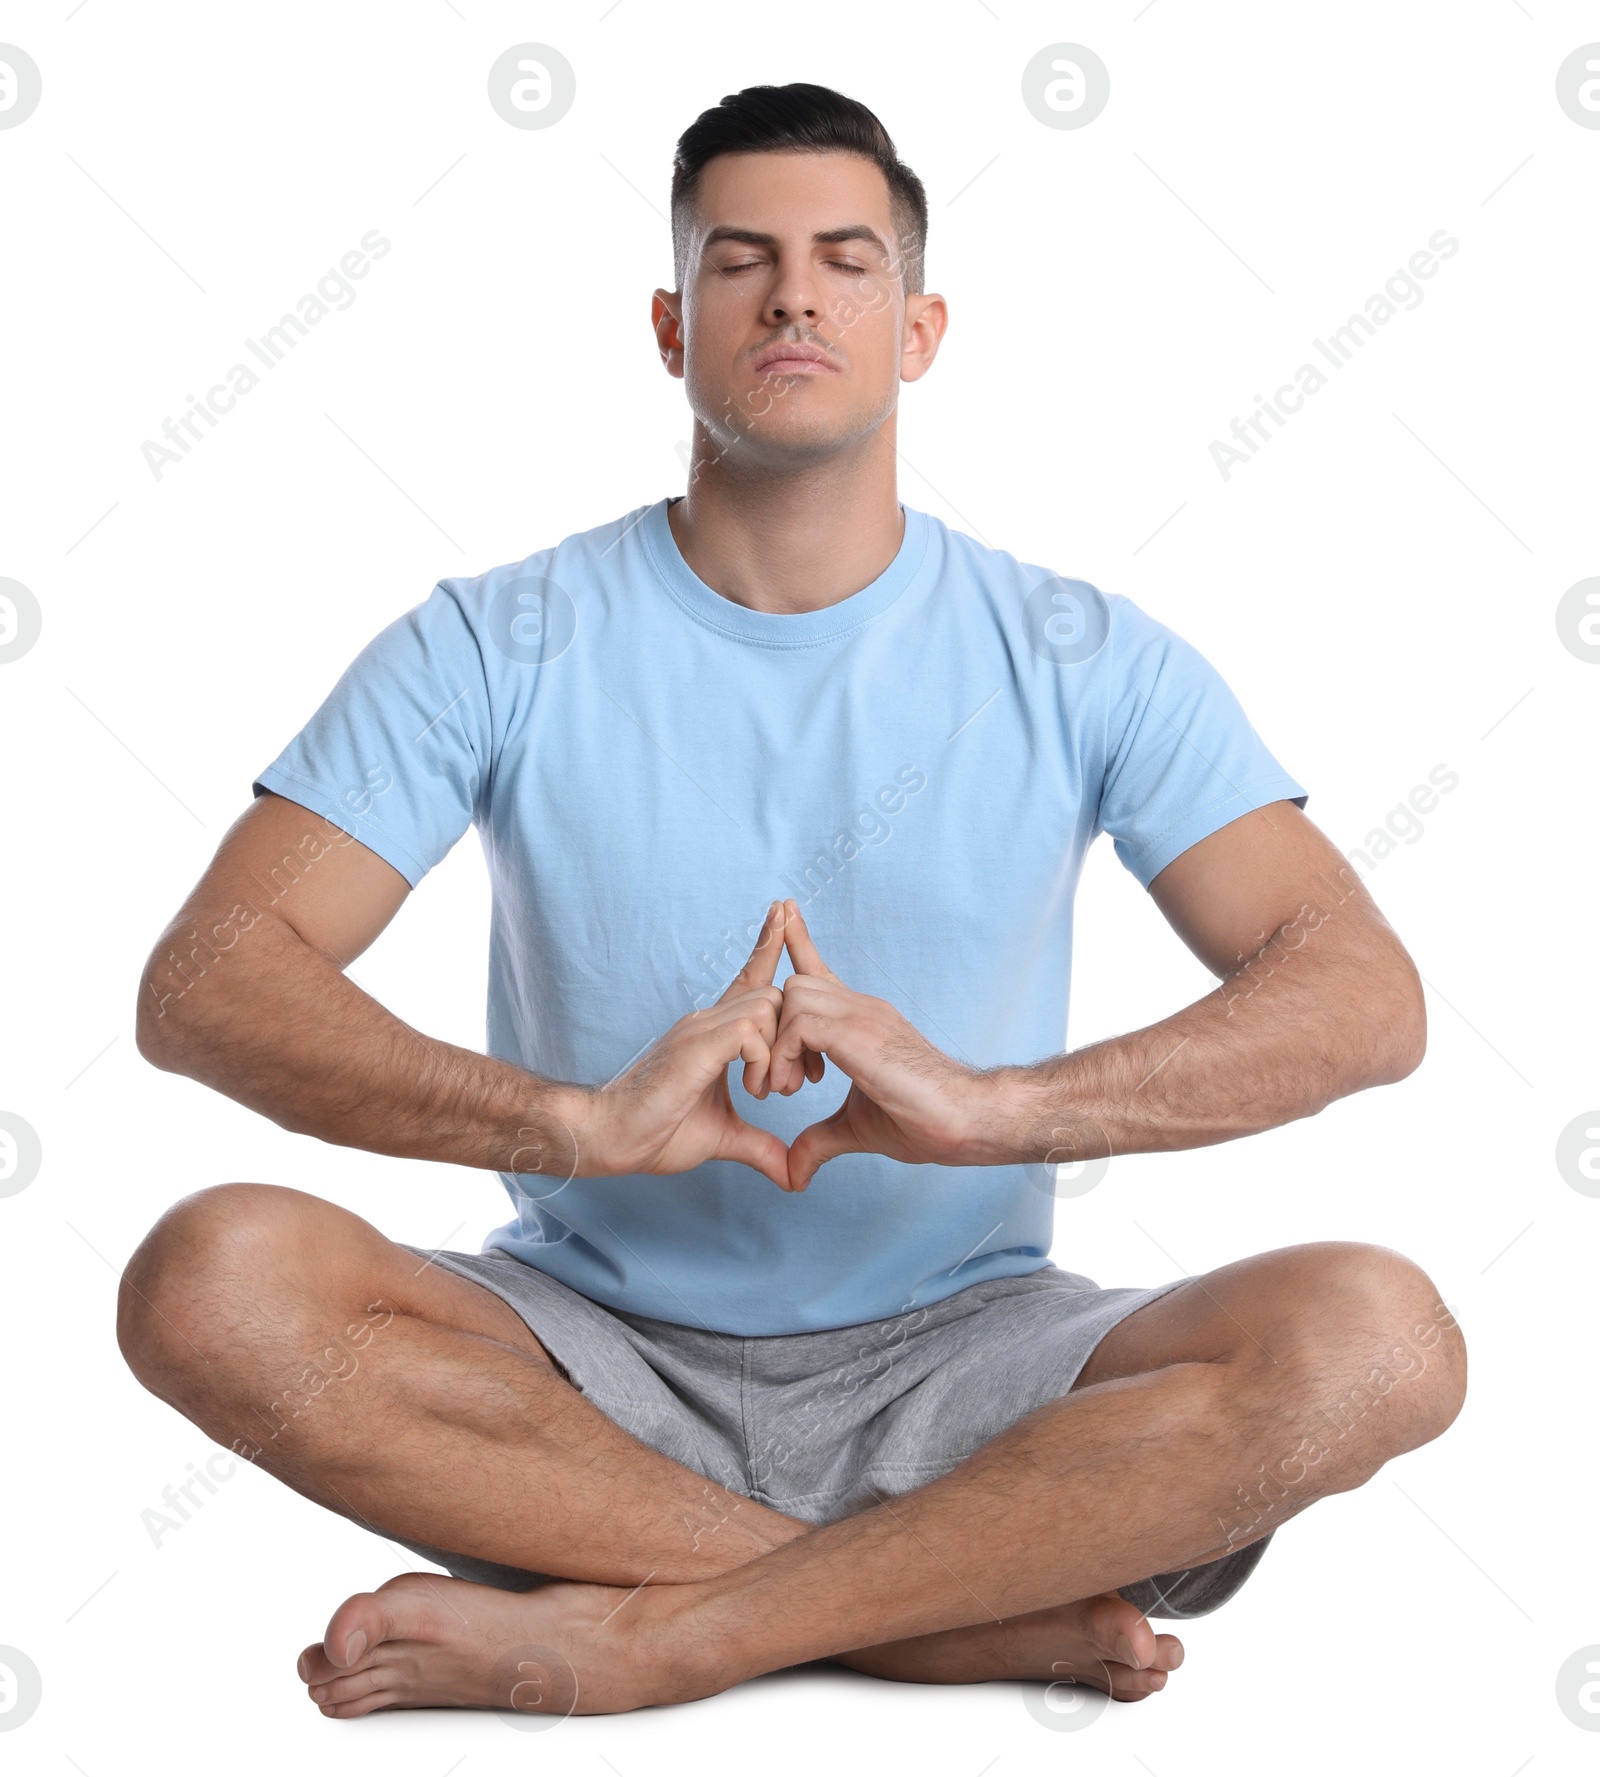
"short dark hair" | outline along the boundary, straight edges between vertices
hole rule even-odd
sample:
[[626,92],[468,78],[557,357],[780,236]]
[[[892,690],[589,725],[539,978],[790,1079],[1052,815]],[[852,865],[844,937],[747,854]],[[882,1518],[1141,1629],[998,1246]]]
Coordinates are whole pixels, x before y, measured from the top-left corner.
[[703,170],[715,156],[732,153],[789,152],[848,152],[866,157],[877,165],[889,186],[891,218],[907,294],[923,292],[928,213],[924,184],[899,158],[886,128],[868,107],[820,84],[749,86],[703,112],[683,133],[676,144],[671,192],[674,273],[680,291],[684,285],[691,218]]

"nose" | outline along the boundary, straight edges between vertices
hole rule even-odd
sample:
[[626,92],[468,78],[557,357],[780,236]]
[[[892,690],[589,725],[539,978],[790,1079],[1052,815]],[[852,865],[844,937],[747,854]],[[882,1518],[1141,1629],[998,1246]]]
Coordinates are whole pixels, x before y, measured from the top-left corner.
[[778,322],[801,318],[813,321],[818,313],[814,307],[797,305],[787,308],[779,303],[769,304],[768,315],[769,319]]
[[765,319],[768,325],[778,325],[800,321],[815,322],[819,312],[817,294],[812,282],[809,267],[802,264],[798,267],[785,265],[774,279],[765,304]]

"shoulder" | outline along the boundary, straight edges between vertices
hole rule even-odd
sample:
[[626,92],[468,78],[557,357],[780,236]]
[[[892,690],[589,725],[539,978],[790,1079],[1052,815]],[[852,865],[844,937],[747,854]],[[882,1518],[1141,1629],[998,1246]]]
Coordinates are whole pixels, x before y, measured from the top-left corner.
[[1187,648],[1183,638],[1128,597],[1056,564],[1032,560],[979,540],[927,514],[931,547],[939,553],[943,579],[957,590],[990,606],[1035,655],[1053,666],[1090,668],[1087,677],[1122,676],[1142,664],[1158,666],[1163,656]]
[[642,520],[655,503],[650,503],[594,527],[574,533],[518,559],[493,566],[475,574],[442,578],[435,587],[470,614],[487,612],[507,587],[527,582],[569,583],[574,595],[602,577],[619,559],[629,539],[635,536]]
[[437,582],[425,604],[440,607],[473,634],[489,660],[496,653],[522,665],[546,661],[563,651],[574,635],[584,606],[605,600],[613,588],[625,582],[638,544],[641,522],[657,501],[543,547],[515,561],[498,564],[474,575],[450,576]]

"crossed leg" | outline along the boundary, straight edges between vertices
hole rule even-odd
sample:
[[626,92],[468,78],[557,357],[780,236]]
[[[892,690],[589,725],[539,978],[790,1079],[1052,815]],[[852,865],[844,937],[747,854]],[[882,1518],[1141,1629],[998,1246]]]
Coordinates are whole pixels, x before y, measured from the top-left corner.
[[[123,1353],[140,1380],[215,1438],[322,1506],[382,1533],[520,1568],[622,1587],[683,1582],[728,1571],[814,1527],[723,1488],[633,1438],[570,1386],[518,1314],[486,1288],[417,1258],[338,1206],[280,1186],[239,1184],[202,1192],[173,1206],[126,1267],[117,1322]],[[875,1674],[928,1683],[1061,1676],[1065,1659],[1084,1666],[1087,1681],[1126,1701],[1149,1694],[1183,1658],[1177,1637],[1156,1633],[1137,1608],[1114,1595],[1061,1604],[1000,1628],[989,1624],[841,1654],[841,1663]],[[509,1633],[521,1594],[493,1593],[436,1575],[412,1575],[389,1582],[387,1600],[414,1595],[455,1631],[503,1617]],[[335,1675],[319,1645],[302,1656],[307,1679]]]
[[[1388,1249],[1329,1242],[1256,1256],[1189,1282],[1112,1329],[1068,1395],[1028,1416],[938,1481],[821,1530],[728,1492],[631,1438],[568,1384],[518,1316],[488,1290],[417,1260],[356,1217],[299,1192],[245,1184],[201,1193],[170,1210],[129,1263],[119,1313],[119,1340],[140,1380],[206,1430],[320,1504],[391,1535],[573,1580],[518,1594],[417,1574],[345,1602],[300,1667],[325,1713],[449,1703],[598,1710],[704,1695],[762,1671],[825,1657],[889,1676],[940,1682],[1071,1674],[1127,1697],[1146,1695],[1182,1657],[1175,1637],[1159,1635],[1113,1588],[1242,1547],[1325,1494],[1358,1485],[1390,1457],[1439,1434],[1459,1410],[1466,1371],[1459,1331],[1436,1320],[1437,1294],[1421,1271]],[[1322,1417],[1381,1373],[1391,1379],[1338,1435]],[[1395,1352],[1412,1353],[1395,1387]]]

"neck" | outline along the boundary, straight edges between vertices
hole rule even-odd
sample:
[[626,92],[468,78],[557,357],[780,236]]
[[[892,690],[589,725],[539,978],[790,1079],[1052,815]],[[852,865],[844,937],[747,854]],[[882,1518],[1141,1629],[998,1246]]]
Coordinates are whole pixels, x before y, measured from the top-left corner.
[[758,611],[787,615],[830,607],[873,583],[889,566],[901,546],[905,523],[897,498],[892,414],[888,423],[868,434],[855,450],[798,470],[740,461],[738,447],[723,455],[696,421],[688,493],[668,508],[669,525],[686,563],[705,584],[730,601]]

